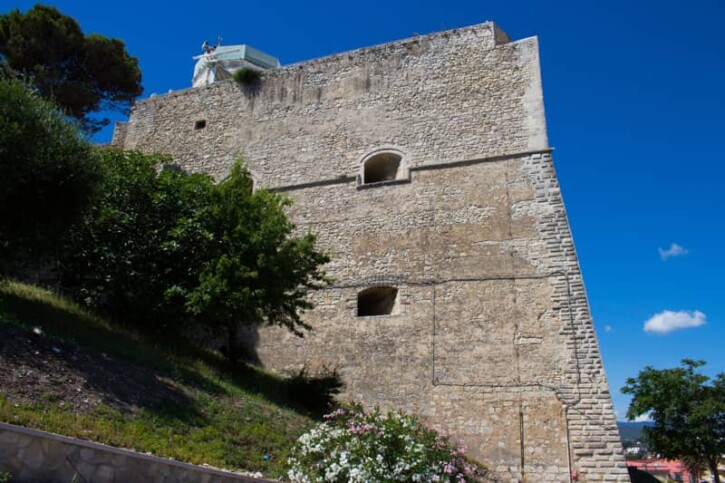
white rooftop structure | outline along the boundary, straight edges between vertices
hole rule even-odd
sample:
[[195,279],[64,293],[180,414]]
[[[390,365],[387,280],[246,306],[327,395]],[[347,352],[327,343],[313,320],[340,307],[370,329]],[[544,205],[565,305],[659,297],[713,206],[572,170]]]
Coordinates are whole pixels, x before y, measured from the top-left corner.
[[207,52],[193,58],[197,61],[192,82],[193,87],[199,87],[213,84],[217,80],[231,79],[234,72],[242,68],[247,67],[262,70],[275,69],[281,67],[278,59],[250,46],[242,44],[238,45],[222,46],[206,48]]

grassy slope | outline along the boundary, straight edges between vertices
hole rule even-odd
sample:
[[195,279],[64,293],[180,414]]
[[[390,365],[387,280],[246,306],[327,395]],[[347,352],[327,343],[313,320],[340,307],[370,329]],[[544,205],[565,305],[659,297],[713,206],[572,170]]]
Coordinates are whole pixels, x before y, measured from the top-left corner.
[[[55,344],[50,351],[34,350],[30,357],[53,357],[73,353],[73,357],[53,363],[73,366],[79,352],[107,360],[124,361],[124,377],[128,377],[128,364],[148,373],[141,386],[154,403],[129,403],[110,397],[97,387],[84,383],[84,390],[99,392],[98,403],[89,408],[79,408],[63,390],[55,391],[39,388],[37,394],[23,386],[25,397],[19,397],[7,387],[0,386],[0,420],[29,427],[151,453],[199,464],[203,463],[222,468],[261,471],[270,478],[282,475],[287,452],[297,438],[314,423],[302,401],[308,396],[299,381],[289,380],[251,368],[232,375],[223,369],[223,361],[215,354],[177,347],[173,351],[153,346],[137,334],[116,328],[72,303],[47,291],[17,283],[0,283],[0,346],[11,343],[7,333],[20,334],[30,343],[33,338],[43,337],[45,343]],[[19,371],[17,363],[13,364],[0,350],[0,371]],[[41,374],[46,383],[54,374]],[[41,336],[32,332],[37,326],[42,330]],[[162,387],[161,397],[153,392]],[[33,367],[43,367],[39,360]]]

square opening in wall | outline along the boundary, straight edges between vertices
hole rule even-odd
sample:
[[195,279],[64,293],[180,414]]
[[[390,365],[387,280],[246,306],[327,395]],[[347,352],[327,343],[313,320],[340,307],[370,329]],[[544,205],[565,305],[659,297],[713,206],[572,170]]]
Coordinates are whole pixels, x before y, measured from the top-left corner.
[[395,312],[398,292],[398,289],[394,287],[373,287],[364,290],[358,293],[357,304],[357,316],[391,315]]

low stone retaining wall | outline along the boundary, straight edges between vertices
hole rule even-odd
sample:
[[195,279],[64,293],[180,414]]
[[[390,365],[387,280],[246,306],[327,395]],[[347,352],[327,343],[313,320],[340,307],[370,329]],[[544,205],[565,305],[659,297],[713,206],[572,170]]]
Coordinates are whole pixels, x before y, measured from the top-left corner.
[[146,481],[163,483],[170,482],[231,483],[247,483],[271,481],[241,475],[210,468],[198,466],[121,449],[8,424],[0,423],[0,471],[11,472],[13,482],[29,482],[68,483],[72,481],[83,483],[142,482]]

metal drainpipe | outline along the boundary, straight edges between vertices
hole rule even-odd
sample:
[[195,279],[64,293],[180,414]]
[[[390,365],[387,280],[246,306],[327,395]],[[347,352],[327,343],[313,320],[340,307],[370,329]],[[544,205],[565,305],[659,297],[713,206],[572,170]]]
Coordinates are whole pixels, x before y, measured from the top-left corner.
[[573,474],[572,462],[571,457],[570,438],[569,433],[568,410],[568,406],[564,402],[563,407],[564,418],[566,433],[566,441],[567,457],[568,475],[569,483],[574,483]]
[[519,419],[520,453],[520,467],[521,483],[526,483],[525,458],[525,452],[524,429],[524,417],[522,404],[521,400],[521,396],[519,393]]

